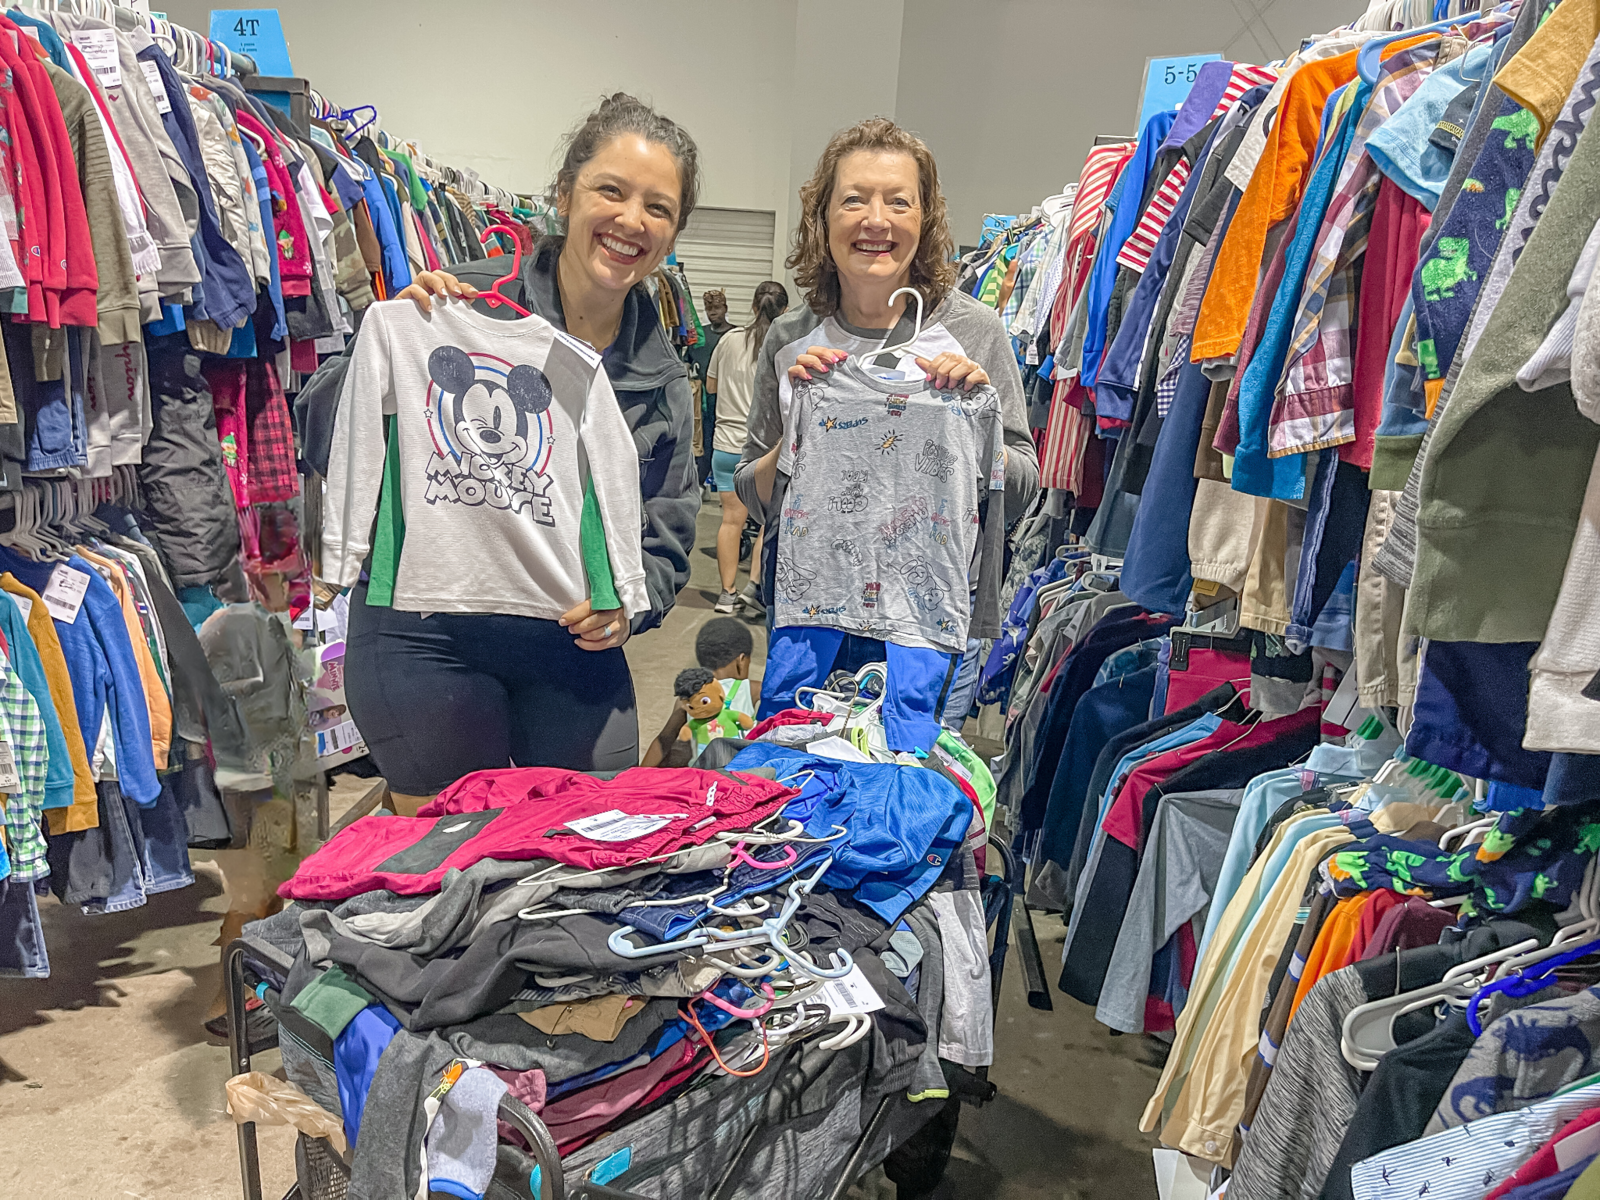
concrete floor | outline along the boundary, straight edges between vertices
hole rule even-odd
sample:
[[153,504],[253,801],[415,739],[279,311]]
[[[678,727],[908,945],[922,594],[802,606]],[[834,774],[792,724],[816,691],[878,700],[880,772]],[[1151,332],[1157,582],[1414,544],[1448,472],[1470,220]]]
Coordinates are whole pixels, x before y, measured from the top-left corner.
[[[227,1051],[205,1035],[200,1022],[220,983],[219,953],[213,943],[225,905],[220,875],[204,853],[195,853],[196,883],[130,912],[93,917],[49,901],[40,902],[53,972],[48,980],[0,979],[0,1135],[11,1151],[0,1160],[0,1197],[234,1200],[240,1193],[234,1126],[224,1110],[223,1083],[229,1073]],[[1144,1200],[1156,1196],[1148,1137],[1137,1132],[1137,1119],[1160,1073],[1153,1043],[1139,1037],[1112,1037],[1085,1006],[1055,992],[1053,1013],[1028,1008],[1013,947],[996,1032],[996,1100],[982,1110],[964,1109],[953,1159],[939,1192],[940,1200]],[[693,660],[693,635],[711,615],[718,588],[713,557],[696,549],[690,583],[662,628],[626,647],[638,688],[641,740],[655,736],[671,708],[671,678]],[[265,1196],[281,1197],[293,1183],[292,1130],[259,1128]],[[1034,914],[1047,972],[1059,958],[1064,929],[1057,917]],[[341,776],[333,792],[335,817],[364,792],[366,784]],[[711,547],[719,514],[714,499],[701,510],[699,545]],[[255,1069],[271,1072],[279,1067],[276,1051],[256,1057]],[[764,655],[765,628],[753,623],[759,663]]]

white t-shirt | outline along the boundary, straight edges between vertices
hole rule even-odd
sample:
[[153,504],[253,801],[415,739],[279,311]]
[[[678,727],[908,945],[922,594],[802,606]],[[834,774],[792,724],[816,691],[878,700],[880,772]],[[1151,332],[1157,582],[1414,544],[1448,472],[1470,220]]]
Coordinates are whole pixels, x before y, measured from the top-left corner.
[[712,449],[739,454],[744,450],[747,431],[747,421],[752,401],[756,369],[759,357],[759,345],[751,346],[745,327],[736,327],[721,337],[708,363],[707,377],[716,381],[716,422]]
[[648,608],[641,551],[642,506],[637,451],[597,353],[536,315],[507,322],[474,311],[469,302],[435,299],[430,314],[408,299],[376,303],[364,316],[335,417],[326,490],[322,578],[339,587],[354,585],[369,550],[385,463],[384,417],[393,413],[398,444],[398,492],[406,529],[395,577],[393,607],[418,612],[489,612],[555,619],[590,596],[580,543],[586,481],[592,480],[615,589],[628,616]]

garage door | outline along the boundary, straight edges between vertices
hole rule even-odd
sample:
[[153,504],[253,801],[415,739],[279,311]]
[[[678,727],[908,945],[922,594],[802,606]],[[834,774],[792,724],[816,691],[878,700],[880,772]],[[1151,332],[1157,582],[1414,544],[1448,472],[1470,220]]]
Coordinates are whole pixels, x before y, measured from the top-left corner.
[[701,306],[700,296],[707,290],[720,287],[727,293],[730,309],[729,320],[738,325],[749,321],[755,286],[772,277],[775,222],[774,212],[766,211],[699,207],[692,213],[688,225],[678,237],[675,252],[693,291],[697,308]]

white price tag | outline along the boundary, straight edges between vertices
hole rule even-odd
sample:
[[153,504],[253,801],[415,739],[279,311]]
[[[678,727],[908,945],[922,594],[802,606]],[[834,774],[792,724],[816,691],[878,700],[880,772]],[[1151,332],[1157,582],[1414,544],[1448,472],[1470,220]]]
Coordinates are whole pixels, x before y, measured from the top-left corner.
[[55,568],[41,597],[52,618],[70,624],[75,623],[90,584],[90,575],[61,563]]
[[655,831],[687,814],[633,815],[617,810],[609,811],[569,821],[564,827],[592,840],[607,842],[621,842],[637,839]]
[[157,64],[147,60],[140,60],[140,66],[153,96],[159,113],[164,114],[173,111]]
[[71,36],[102,88],[119,88],[122,84],[119,54],[115,31],[110,29],[87,29],[73,32]]
[[318,758],[336,754],[343,754],[364,745],[355,721],[347,719],[330,728],[316,732]]
[[866,1014],[883,1009],[885,1004],[866,977],[859,965],[854,965],[848,974],[839,979],[829,981],[817,994],[818,1001],[826,1005],[835,1017],[856,1014]]
[[30,620],[34,602],[28,597],[15,594],[10,594],[11,599],[21,612],[25,624]]
[[16,767],[13,753],[9,743],[0,738],[0,792],[15,792],[21,789],[22,783]]

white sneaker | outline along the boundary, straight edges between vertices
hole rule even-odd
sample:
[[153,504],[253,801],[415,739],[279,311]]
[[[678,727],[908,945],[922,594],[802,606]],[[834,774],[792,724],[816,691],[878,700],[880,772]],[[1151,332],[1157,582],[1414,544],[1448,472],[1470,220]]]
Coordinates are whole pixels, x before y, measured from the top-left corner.
[[738,599],[750,614],[757,617],[765,617],[767,612],[766,606],[761,602],[757,587],[752,583],[747,585],[743,591],[738,595]]

